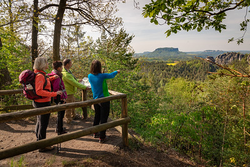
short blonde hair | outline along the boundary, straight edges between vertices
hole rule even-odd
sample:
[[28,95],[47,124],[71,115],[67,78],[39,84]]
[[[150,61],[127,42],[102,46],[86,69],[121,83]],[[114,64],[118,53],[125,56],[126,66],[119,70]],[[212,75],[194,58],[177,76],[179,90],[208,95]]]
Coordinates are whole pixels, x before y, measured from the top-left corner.
[[43,57],[39,57],[35,59],[33,69],[36,70],[44,70],[46,68],[47,64],[47,59]]

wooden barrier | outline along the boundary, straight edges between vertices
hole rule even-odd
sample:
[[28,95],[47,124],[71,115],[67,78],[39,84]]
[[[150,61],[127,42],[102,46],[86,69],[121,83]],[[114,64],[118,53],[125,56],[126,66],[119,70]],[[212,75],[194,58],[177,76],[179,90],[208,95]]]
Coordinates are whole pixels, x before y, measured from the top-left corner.
[[[14,105],[12,106],[7,106],[1,107],[0,105],[0,111],[19,110],[21,110],[30,109],[34,107],[31,105]],[[4,95],[8,95],[19,94],[23,93],[23,90],[21,89],[17,89],[19,90],[0,90],[0,96]],[[87,99],[87,90],[81,90],[82,96],[81,102],[82,101],[86,101]],[[86,119],[87,117],[87,109],[86,107],[82,107],[83,114],[83,118]]]
[[18,155],[32,151],[37,149],[42,148],[53,145],[59,143],[67,141],[81,137],[87,135],[95,133],[106,129],[115,127],[116,126],[130,122],[130,118],[128,117],[126,118],[122,118],[103,124],[95,126],[81,130],[76,131],[69,133],[57,136],[52,138],[41,140],[23,145],[8,149],[0,151],[0,160],[10,157]]
[[117,99],[125,98],[126,96],[126,94],[121,94],[117,95],[114,95],[102,98],[94,99],[86,101],[70,103],[60,105],[48,106],[50,107],[35,108],[33,109],[20,111],[9,113],[0,114],[0,123],[1,123],[13,120],[17,120],[23,118],[25,118],[38,115],[46,114],[54,112],[62,111],[62,110],[74,108],[91,106],[92,104],[96,104],[106,102]]
[[[13,120],[18,120],[20,119],[38,115],[61,111],[67,109],[80,107],[85,108],[94,104],[106,102],[117,99],[121,99],[122,103],[122,118],[107,123],[76,131],[71,133],[65,134],[55,137],[34,142],[30,143],[20,146],[0,151],[0,160],[17,155],[29,152],[37,149],[42,148],[77,138],[104,130],[121,125],[122,125],[122,140],[124,146],[128,146],[128,124],[130,120],[127,113],[127,99],[126,94],[121,93],[113,91],[108,91],[112,94],[116,94],[107,97],[78,102],[70,103],[60,105],[48,106],[50,107],[37,108],[26,110],[9,113],[0,114],[0,123],[7,122]],[[23,91],[17,90],[0,90],[0,95],[8,95],[21,93]],[[87,95],[86,91],[82,93],[82,99],[86,99]],[[87,109],[86,111],[85,115],[87,113]]]
[[[82,101],[86,101],[87,99],[87,90],[82,90]],[[87,115],[88,117],[87,112],[87,107],[82,107],[83,115],[83,119],[87,119]]]
[[23,92],[23,90],[21,89],[17,89],[19,90],[0,90],[0,95],[6,95],[19,94]]

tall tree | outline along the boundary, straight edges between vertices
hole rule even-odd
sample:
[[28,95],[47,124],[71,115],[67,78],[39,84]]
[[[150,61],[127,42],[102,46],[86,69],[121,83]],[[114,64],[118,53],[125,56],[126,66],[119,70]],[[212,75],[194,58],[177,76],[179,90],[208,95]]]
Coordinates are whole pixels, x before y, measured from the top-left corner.
[[67,3],[66,4],[66,0],[61,0],[58,9],[56,19],[54,32],[53,53],[53,59],[56,60],[60,59],[60,52],[59,54],[60,46],[60,37],[61,27],[64,26],[75,26],[76,29],[78,27],[75,25],[89,25],[94,26],[102,30],[104,30],[110,33],[113,29],[117,28],[121,23],[121,19],[116,17],[115,15],[114,15],[117,10],[115,5],[115,1],[110,1],[102,0],[97,3],[93,1],[77,0],[67,1]]
[[55,20],[56,20],[55,23],[54,33],[53,48],[53,58],[54,62],[56,60],[60,60],[60,43],[61,31],[63,16],[65,11],[66,5],[66,1],[68,0],[60,0],[60,1],[57,13]]
[[[27,33],[26,37],[30,37],[30,29],[26,29],[30,26],[32,27],[32,57],[33,61],[40,53],[42,49],[47,50],[38,45],[43,39],[38,37],[41,35],[55,36],[53,44],[53,49],[55,52],[54,57],[55,61],[59,59],[60,37],[60,33],[62,26],[88,25],[96,27],[104,30],[110,32],[114,29],[121,25],[121,19],[115,16],[115,12],[117,11],[116,5],[116,0],[109,1],[109,0],[92,1],[80,0],[73,0],[69,1],[65,0],[55,1],[57,0],[47,1],[47,0],[39,2],[38,0],[31,1],[27,2],[22,0],[15,3],[16,10],[12,11],[13,15],[13,21],[0,21],[0,27],[8,25],[12,23],[19,23],[25,25],[24,29]],[[51,31],[49,24],[56,24],[54,30],[54,31]],[[8,0],[3,0],[0,5],[5,4],[5,6],[8,6]],[[0,8],[0,13],[6,16],[6,9],[1,10]],[[27,9],[34,8],[32,15]],[[31,40],[27,38],[27,45]],[[54,32],[55,35],[49,33]]]
[[32,32],[32,45],[31,49],[32,55],[32,68],[34,63],[35,58],[39,57],[38,56],[38,42],[37,44],[38,36],[38,18],[39,20],[38,15],[39,14],[38,7],[38,0],[34,0],[34,4],[32,5],[34,5],[33,14]]

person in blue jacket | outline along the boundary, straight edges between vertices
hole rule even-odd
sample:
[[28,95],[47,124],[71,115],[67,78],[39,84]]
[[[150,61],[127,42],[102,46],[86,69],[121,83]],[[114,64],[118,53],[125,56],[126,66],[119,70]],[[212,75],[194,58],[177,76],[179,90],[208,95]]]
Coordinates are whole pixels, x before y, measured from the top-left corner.
[[[109,96],[108,90],[107,88],[106,79],[110,79],[115,77],[119,72],[120,74],[120,70],[115,71],[111,73],[102,73],[101,71],[102,69],[101,62],[97,60],[93,60],[91,66],[90,71],[90,75],[89,73],[88,77],[91,87],[93,94],[93,98],[95,99]],[[103,102],[105,103],[94,104],[95,112],[95,114],[93,126],[99,125],[99,123],[101,124],[106,123],[109,115],[110,109],[110,102]],[[94,137],[97,138],[99,137],[99,141],[100,143],[104,143],[106,138],[106,130],[105,130],[98,133],[94,134]]]

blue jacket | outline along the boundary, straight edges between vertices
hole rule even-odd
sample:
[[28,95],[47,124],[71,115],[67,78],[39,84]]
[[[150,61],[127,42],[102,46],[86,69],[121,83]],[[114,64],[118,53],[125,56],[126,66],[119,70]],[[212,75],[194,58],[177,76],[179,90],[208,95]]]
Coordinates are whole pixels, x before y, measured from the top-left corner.
[[103,97],[109,96],[108,90],[107,88],[106,79],[110,79],[115,77],[118,73],[119,72],[115,71],[111,73],[106,73],[90,74],[88,75],[89,83],[90,81],[92,91],[93,93],[93,98],[95,99]]

